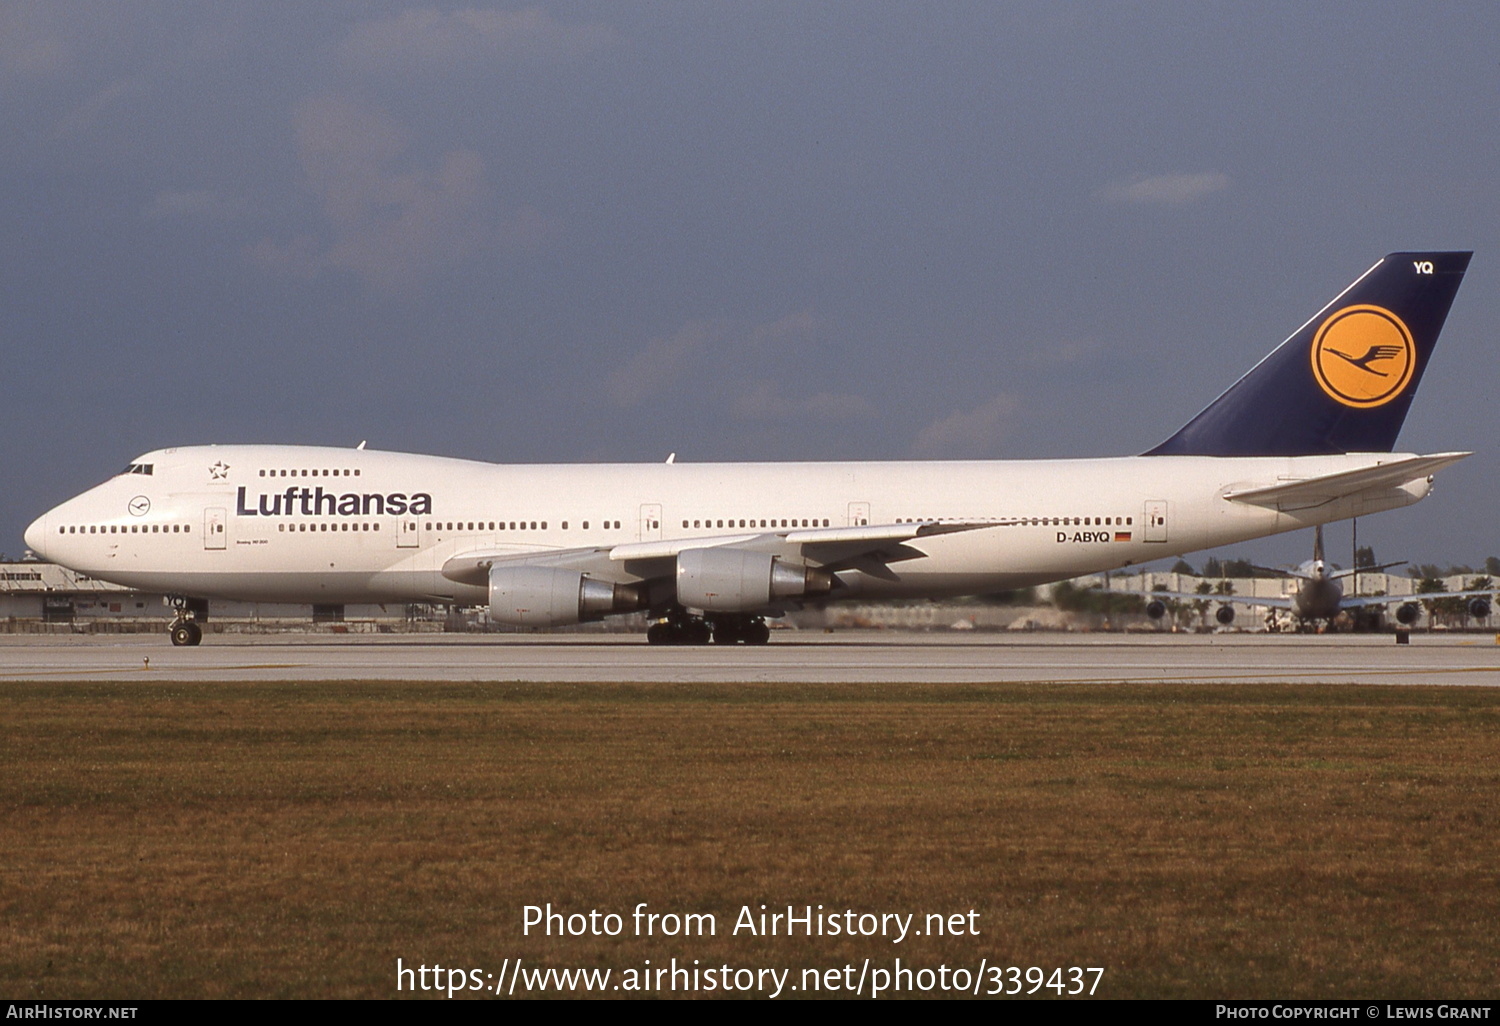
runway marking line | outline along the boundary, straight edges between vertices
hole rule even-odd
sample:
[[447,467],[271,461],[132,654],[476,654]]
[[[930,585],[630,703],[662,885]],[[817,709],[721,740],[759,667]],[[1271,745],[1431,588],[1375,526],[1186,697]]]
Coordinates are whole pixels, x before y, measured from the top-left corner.
[[0,671],[0,679],[33,679],[37,677],[73,675],[84,673],[92,675],[105,674],[130,674],[147,672],[166,674],[176,672],[208,673],[215,672],[265,670],[287,670],[306,669],[311,664],[250,664],[235,666],[191,667],[160,666],[144,668],[139,666],[131,667],[102,667],[97,669],[29,670]]

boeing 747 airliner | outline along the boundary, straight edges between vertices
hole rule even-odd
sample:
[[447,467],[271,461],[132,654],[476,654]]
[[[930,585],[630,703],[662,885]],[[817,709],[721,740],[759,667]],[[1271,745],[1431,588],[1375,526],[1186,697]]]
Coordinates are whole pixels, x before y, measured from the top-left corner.
[[[1418,620],[1421,610],[1413,596],[1365,595],[1345,595],[1343,581],[1362,573],[1371,574],[1399,565],[1402,561],[1345,570],[1337,569],[1325,559],[1321,524],[1315,528],[1313,557],[1294,569],[1254,568],[1258,572],[1291,580],[1291,593],[1280,597],[1244,596],[1216,592],[1122,591],[1150,599],[1144,611],[1154,620],[1161,620],[1168,612],[1167,601],[1220,602],[1215,618],[1223,626],[1234,623],[1236,605],[1262,608],[1290,613],[1297,625],[1330,627],[1341,612],[1396,606],[1396,621],[1407,628]],[[1467,613],[1477,619],[1489,618],[1496,589],[1435,593],[1432,598],[1465,599]]]
[[597,465],[504,465],[359,449],[264,445],[163,448],[137,457],[116,476],[47,512],[28,528],[25,541],[38,555],[95,578],[174,597],[173,644],[196,645],[202,634],[194,613],[209,598],[295,603],[428,602],[488,607],[492,622],[544,628],[646,610],[652,643],[765,643],[767,618],[801,605],[837,600],[936,597],[1020,588],[1409,505],[1427,496],[1435,472],[1469,454],[1404,455],[1391,451],[1469,261],[1468,252],[1393,253],[1378,262],[1177,433],[1144,455],[1095,459],[1028,461]]

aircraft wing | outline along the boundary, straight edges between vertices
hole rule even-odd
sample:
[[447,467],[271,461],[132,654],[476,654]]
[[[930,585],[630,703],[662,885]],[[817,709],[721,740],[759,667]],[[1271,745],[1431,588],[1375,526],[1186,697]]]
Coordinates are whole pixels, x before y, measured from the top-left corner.
[[1500,594],[1500,589],[1489,589],[1452,592],[1434,592],[1397,596],[1344,596],[1341,601],[1341,608],[1363,608],[1384,605],[1395,605],[1409,603],[1420,603],[1427,600],[1482,597],[1493,598]]
[[1111,590],[1100,594],[1138,596],[1149,600],[1154,598],[1187,601],[1205,601],[1223,604],[1227,603],[1268,608],[1291,610],[1293,600],[1288,597],[1266,597],[1244,596],[1236,594],[1200,593],[1187,593],[1160,591]]
[[619,545],[552,550],[518,551],[514,548],[472,551],[450,558],[442,568],[442,576],[460,583],[485,585],[491,567],[498,565],[526,565],[579,570],[603,580],[622,582],[670,576],[677,556],[686,550],[705,548],[732,548],[803,560],[812,566],[832,570],[856,568],[880,575],[890,575],[888,564],[922,556],[923,552],[904,544],[919,539],[1002,526],[1006,521],[974,521],[952,522],[927,521],[895,524],[829,528],[789,528],[780,530],[623,543]]
[[1412,456],[1373,466],[1300,480],[1282,481],[1272,485],[1231,486],[1222,496],[1230,501],[1284,510],[1292,510],[1314,507],[1361,492],[1396,488],[1425,477],[1472,454],[1468,452],[1455,452],[1424,456]]
[[[1106,594],[1132,595],[1148,599],[1154,598],[1187,601],[1206,601],[1291,611],[1296,611],[1292,597],[1262,597],[1252,596],[1155,591],[1112,590]],[[1438,592],[1396,596],[1341,596],[1339,609],[1364,608],[1387,605],[1396,605],[1432,599],[1486,597],[1492,599],[1500,595],[1500,589],[1453,592]]]

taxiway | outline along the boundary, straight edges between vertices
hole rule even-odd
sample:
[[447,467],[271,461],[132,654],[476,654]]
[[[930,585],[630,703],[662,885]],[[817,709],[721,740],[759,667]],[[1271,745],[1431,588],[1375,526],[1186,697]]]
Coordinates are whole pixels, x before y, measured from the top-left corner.
[[658,647],[629,635],[402,635],[398,636],[210,635],[201,647],[177,649],[157,635],[91,636],[0,635],[0,682],[25,680],[290,681],[360,680],[614,682],[877,682],[952,683],[1011,682],[1343,683],[1495,686],[1500,683],[1500,644],[1489,635],[1414,635],[1409,645],[1396,646],[1392,635],[1326,636],[1225,635],[910,634],[889,632],[784,633],[761,647]]

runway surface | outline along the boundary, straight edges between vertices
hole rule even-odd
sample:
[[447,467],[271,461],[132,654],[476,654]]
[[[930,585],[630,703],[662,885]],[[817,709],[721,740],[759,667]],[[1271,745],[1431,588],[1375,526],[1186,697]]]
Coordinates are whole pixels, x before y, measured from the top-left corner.
[[987,682],[1254,682],[1467,685],[1500,685],[1500,647],[1490,635],[1413,635],[1410,645],[1396,646],[1393,636],[958,634],[778,632],[769,645],[757,647],[658,647],[629,635],[401,635],[395,636],[209,635],[198,649],[172,648],[164,636],[0,636],[0,680],[240,681],[419,680],[438,682],[515,680],[557,682],[872,682],[962,683]]

